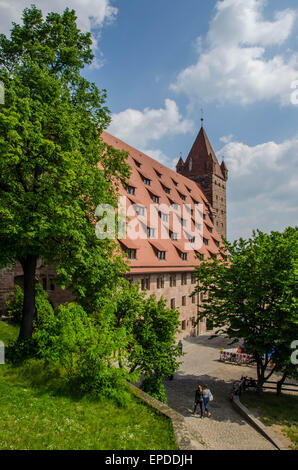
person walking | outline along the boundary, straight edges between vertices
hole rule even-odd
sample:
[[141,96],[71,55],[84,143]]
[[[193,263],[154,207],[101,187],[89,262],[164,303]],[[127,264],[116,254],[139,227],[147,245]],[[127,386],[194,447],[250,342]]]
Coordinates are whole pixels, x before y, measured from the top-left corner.
[[203,418],[203,390],[201,386],[202,385],[198,385],[195,394],[195,398],[193,414],[195,414],[198,405],[200,406],[201,418]]
[[213,396],[209,388],[208,389],[208,385],[204,385],[202,395],[203,393],[203,398],[205,411],[205,415],[206,413],[208,417],[211,417],[211,413],[209,412],[208,403],[213,400]]

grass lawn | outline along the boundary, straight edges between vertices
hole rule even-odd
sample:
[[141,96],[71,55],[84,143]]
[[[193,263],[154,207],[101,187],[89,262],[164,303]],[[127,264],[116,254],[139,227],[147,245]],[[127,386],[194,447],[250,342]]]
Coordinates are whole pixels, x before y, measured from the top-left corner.
[[[8,364],[0,366],[0,450],[44,450],[48,449],[71,450],[178,450],[172,427],[171,421],[145,404],[132,393],[130,404],[125,408],[119,408],[113,401],[105,399],[101,401],[79,396],[75,391],[65,387],[63,378],[55,368],[46,367],[42,361],[32,360],[19,367],[14,367]],[[1,323],[0,340],[5,342],[14,336],[9,325],[5,327]]]
[[259,396],[252,392],[250,393],[246,393],[240,397],[243,404],[253,411],[256,411],[266,425],[271,426],[277,425],[286,436],[291,440],[293,449],[298,450],[298,396],[284,394],[279,397],[271,392],[266,392]]

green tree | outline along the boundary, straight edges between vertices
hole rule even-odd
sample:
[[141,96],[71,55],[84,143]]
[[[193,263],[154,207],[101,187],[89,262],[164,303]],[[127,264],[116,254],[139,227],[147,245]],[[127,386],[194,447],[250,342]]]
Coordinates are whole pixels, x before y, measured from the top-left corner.
[[115,245],[109,241],[100,241],[95,238],[94,227],[96,222],[95,211],[98,204],[105,203],[116,205],[117,181],[122,183],[129,173],[125,154],[106,145],[99,137],[102,131],[110,122],[109,112],[105,105],[106,93],[81,76],[81,69],[93,59],[90,33],[83,34],[77,29],[75,12],[66,9],[63,14],[51,13],[44,20],[40,11],[34,6],[23,11],[23,25],[13,24],[10,38],[0,34],[0,80],[5,84],[5,104],[0,108],[0,265],[4,267],[17,261],[21,263],[24,274],[24,297],[20,338],[31,338],[35,309],[35,277],[37,262],[41,258],[46,264],[55,263],[62,284],[70,286],[74,292],[86,297],[86,290],[80,287],[80,278],[91,269],[94,277],[103,272],[108,276],[99,276],[98,287],[111,286],[120,272],[126,270],[120,258],[115,257]]
[[[232,339],[244,339],[247,351],[253,355],[256,362],[259,389],[275,370],[283,371],[285,378],[292,369],[290,362],[291,351],[290,347],[293,340],[298,339],[297,280],[298,246],[298,229],[290,227],[282,233],[276,232],[265,234],[259,231],[253,233],[252,238],[245,240],[241,239],[232,243],[226,241],[220,257],[206,261],[202,261],[196,271],[198,283],[194,293],[202,292],[209,297],[203,301],[199,314],[199,318],[208,317],[218,329]],[[271,358],[276,366],[269,371],[267,370]]]

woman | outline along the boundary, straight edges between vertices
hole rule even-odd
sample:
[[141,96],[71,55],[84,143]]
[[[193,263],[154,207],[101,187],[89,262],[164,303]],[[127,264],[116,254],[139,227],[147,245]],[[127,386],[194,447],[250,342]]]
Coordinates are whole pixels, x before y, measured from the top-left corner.
[[203,415],[203,391],[201,385],[198,385],[195,394],[195,398],[193,414],[195,414],[198,404],[200,406],[201,416],[202,419]]
[[211,413],[209,411],[208,406],[209,400],[210,402],[213,398],[212,394],[208,387],[208,385],[204,385],[202,395],[203,393],[203,398],[205,411],[205,415],[206,413],[208,417],[211,417]]

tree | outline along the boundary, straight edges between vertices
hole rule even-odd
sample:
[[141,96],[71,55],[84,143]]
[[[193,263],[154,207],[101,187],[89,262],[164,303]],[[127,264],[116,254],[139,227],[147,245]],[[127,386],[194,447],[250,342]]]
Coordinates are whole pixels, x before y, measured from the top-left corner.
[[[290,370],[291,342],[298,338],[297,320],[298,316],[297,301],[298,229],[290,227],[282,233],[276,232],[265,234],[259,231],[253,233],[252,239],[246,240],[241,239],[232,243],[225,241],[220,257],[202,262],[196,270],[198,283],[194,293],[201,292],[209,296],[203,302],[198,318],[208,317],[218,329],[232,339],[244,339],[246,350],[252,354],[257,365],[257,373],[259,390],[274,371],[282,371],[287,375]],[[271,359],[275,364],[266,377],[266,372]]]
[[35,284],[37,260],[42,259],[46,264],[55,263],[61,282],[86,296],[86,292],[80,292],[78,269],[87,272],[89,267],[98,273],[102,271],[112,273],[106,277],[100,276],[101,287],[114,282],[119,272],[125,272],[124,264],[115,254],[115,244],[109,241],[100,241],[95,238],[94,227],[96,222],[95,211],[98,204],[105,203],[115,205],[117,194],[117,180],[122,183],[129,174],[129,168],[126,163],[126,154],[107,146],[100,138],[101,131],[110,123],[109,112],[105,105],[107,91],[101,90],[81,76],[80,70],[93,59],[90,33],[83,34],[77,29],[75,12],[66,9],[62,15],[51,13],[44,20],[40,10],[33,6],[23,12],[23,25],[13,24],[10,38],[0,34],[0,80],[5,84],[5,105],[0,107],[0,263],[2,268],[17,261],[21,263],[24,274],[24,298],[20,338],[30,338],[32,334],[35,305]]

